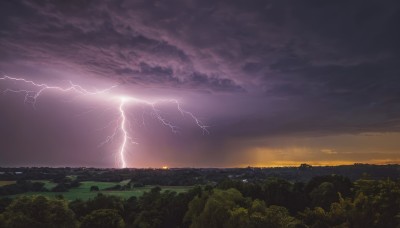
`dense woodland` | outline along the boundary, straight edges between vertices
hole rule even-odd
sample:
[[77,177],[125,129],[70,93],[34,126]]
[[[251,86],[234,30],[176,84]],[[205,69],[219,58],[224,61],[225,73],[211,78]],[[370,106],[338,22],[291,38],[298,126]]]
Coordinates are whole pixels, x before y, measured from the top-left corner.
[[[161,191],[161,187],[156,187],[142,196],[125,199],[100,193],[95,198],[85,201],[78,199],[71,201],[67,201],[60,196],[55,198],[49,198],[42,196],[25,196],[14,198],[4,196],[0,198],[0,227],[143,227],[205,227],[209,228],[218,227],[400,227],[400,181],[395,179],[374,179],[367,175],[357,180],[352,180],[342,175],[331,174],[320,176],[316,175],[307,181],[289,181],[285,179],[274,177],[251,179],[236,178],[227,176],[219,181],[195,186],[185,193],[177,193],[169,191]],[[39,192],[47,190],[42,187],[22,179],[12,186],[18,188],[25,185]],[[59,175],[55,180],[62,184],[79,184],[78,180],[67,182],[65,177]],[[136,176],[131,180],[137,180]]]

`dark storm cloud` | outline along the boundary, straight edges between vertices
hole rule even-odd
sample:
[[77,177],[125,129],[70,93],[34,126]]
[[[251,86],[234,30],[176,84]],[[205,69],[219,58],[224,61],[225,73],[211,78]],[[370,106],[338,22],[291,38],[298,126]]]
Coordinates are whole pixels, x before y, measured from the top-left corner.
[[60,5],[49,2],[45,4],[36,4],[30,1],[20,2],[3,2],[3,28],[1,34],[1,48],[4,58],[10,61],[15,59],[41,63],[46,62],[52,64],[57,63],[73,68],[78,67],[94,74],[118,79],[124,82],[160,87],[173,87],[234,92],[245,90],[234,81],[218,71],[205,71],[200,67],[195,66],[197,59],[190,56],[184,48],[169,43],[161,37],[152,37],[135,29],[135,19],[127,17],[128,21],[123,21],[118,14],[126,12],[122,9],[112,9],[107,2],[84,2],[78,1]]
[[[132,86],[156,87],[187,92],[208,92],[203,101],[195,100],[204,105],[206,118],[212,127],[215,141],[230,141],[232,136],[246,138],[296,134],[319,135],[370,132],[398,132],[400,128],[400,29],[400,5],[397,1],[345,0],[327,1],[310,0],[302,1],[291,0],[217,1],[176,0],[168,1],[142,0],[93,1],[1,1],[0,6],[0,66],[6,69],[19,64],[58,66],[81,70],[96,76],[114,79]],[[214,117],[215,109],[220,112]],[[188,100],[195,99],[188,94]]]
[[188,86],[193,89],[201,89],[214,91],[227,92],[244,92],[244,89],[229,79],[221,79],[216,76],[208,76],[204,74],[197,72],[193,72],[188,75],[186,75],[184,79],[180,79],[174,76],[174,71],[170,68],[165,68],[158,66],[152,67],[145,63],[140,63],[138,70],[127,68],[117,69],[115,73],[118,75],[123,76],[125,82],[138,83],[148,84],[148,83],[170,88],[184,88]]

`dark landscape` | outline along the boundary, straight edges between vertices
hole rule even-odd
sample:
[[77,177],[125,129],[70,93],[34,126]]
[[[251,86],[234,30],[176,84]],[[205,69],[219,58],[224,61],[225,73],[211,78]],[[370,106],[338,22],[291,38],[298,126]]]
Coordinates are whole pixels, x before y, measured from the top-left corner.
[[63,168],[0,168],[0,226],[19,227],[29,222],[31,227],[105,227],[395,227],[399,224],[400,196],[400,165],[379,165],[359,164],[327,167],[314,167],[307,164],[303,164],[297,167],[263,168],[231,168],[219,169],[215,168],[135,169]]
[[400,228],[400,0],[394,0],[47,0],[0,0],[0,228],[371,228]]

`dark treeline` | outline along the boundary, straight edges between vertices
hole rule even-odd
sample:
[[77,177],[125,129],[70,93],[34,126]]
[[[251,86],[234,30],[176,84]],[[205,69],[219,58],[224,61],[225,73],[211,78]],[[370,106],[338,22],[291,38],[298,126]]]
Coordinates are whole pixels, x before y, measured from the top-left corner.
[[11,184],[0,187],[0,196],[4,196],[13,195],[29,192],[65,192],[72,188],[78,187],[82,184],[80,182],[76,180],[72,180],[68,178],[65,178],[65,179],[61,181],[54,187],[50,189],[49,189],[45,187],[45,183],[38,181],[21,180],[17,180],[15,184]]
[[205,227],[209,228],[226,227],[400,227],[400,181],[387,179],[381,180],[374,180],[366,178],[353,181],[346,177],[339,175],[315,176],[307,182],[291,182],[278,178],[270,178],[251,182],[240,180],[226,179],[214,185],[206,185],[194,187],[186,193],[179,193],[164,191],[157,187],[137,198],[124,199],[99,193],[95,198],[84,201],[78,199],[68,202],[61,197],[52,199],[41,196],[25,196],[14,199],[0,198],[0,227],[123,227]]
[[0,187],[0,196],[18,194],[32,191],[33,192],[41,192],[50,191],[44,187],[45,184],[41,182],[34,182],[22,180],[18,180],[15,184],[12,184]]
[[88,168],[54,168],[40,167],[28,168],[24,167],[20,168],[0,168],[0,180],[51,180],[56,183],[63,182],[67,176],[75,176],[77,181],[93,181],[116,182],[129,179],[133,182],[145,185],[186,186],[213,184],[218,183],[228,177],[234,180],[245,180],[250,182],[261,180],[272,177],[284,179],[293,182],[306,182],[316,176],[336,174],[345,176],[353,181],[358,179],[367,177],[370,179],[383,179],[387,178],[396,179],[400,178],[400,165],[378,165],[360,164],[337,166],[314,167],[303,163],[300,167],[295,167],[255,168],[256,167],[240,168],[227,168],[223,169],[211,168],[176,168],[164,170],[160,169],[110,169]]

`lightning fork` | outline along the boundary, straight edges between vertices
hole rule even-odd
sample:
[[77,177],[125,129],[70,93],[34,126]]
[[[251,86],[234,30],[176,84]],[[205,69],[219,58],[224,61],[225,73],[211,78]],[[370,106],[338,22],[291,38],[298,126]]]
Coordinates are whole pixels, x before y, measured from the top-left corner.
[[[129,123],[126,113],[125,108],[128,102],[142,104],[150,107],[152,115],[163,125],[171,129],[172,133],[178,133],[178,127],[169,121],[161,115],[160,110],[158,110],[156,106],[162,103],[174,103],[178,111],[184,116],[189,116],[202,131],[204,135],[205,133],[209,134],[208,127],[205,125],[192,113],[183,109],[178,101],[174,99],[165,99],[153,101],[127,96],[119,96],[110,94],[110,98],[116,98],[119,106],[115,107],[119,114],[118,119],[110,122],[107,126],[100,129],[107,129],[112,122],[116,121],[120,124],[114,130],[112,134],[106,137],[106,139],[98,146],[100,147],[112,141],[117,136],[119,131],[122,136],[122,141],[118,150],[120,168],[127,168],[126,153],[128,140],[132,143],[136,144],[138,143],[132,140],[127,129],[127,123]],[[0,78],[0,80],[6,80],[20,82],[39,88],[37,91],[28,90],[22,89],[18,90],[6,88],[2,93],[11,92],[25,94],[24,102],[32,104],[35,109],[36,107],[36,102],[40,95],[46,90],[55,90],[63,92],[74,92],[83,95],[90,95],[94,96],[107,93],[119,85],[117,85],[101,90],[97,90],[93,92],[86,89],[80,85],[76,84],[71,81],[68,81],[69,85],[68,87],[53,86],[43,83],[37,83],[31,80],[21,78],[11,77],[6,75]],[[83,115],[92,112],[92,109],[86,112],[79,115]],[[142,115],[143,123],[144,125],[144,120]]]

